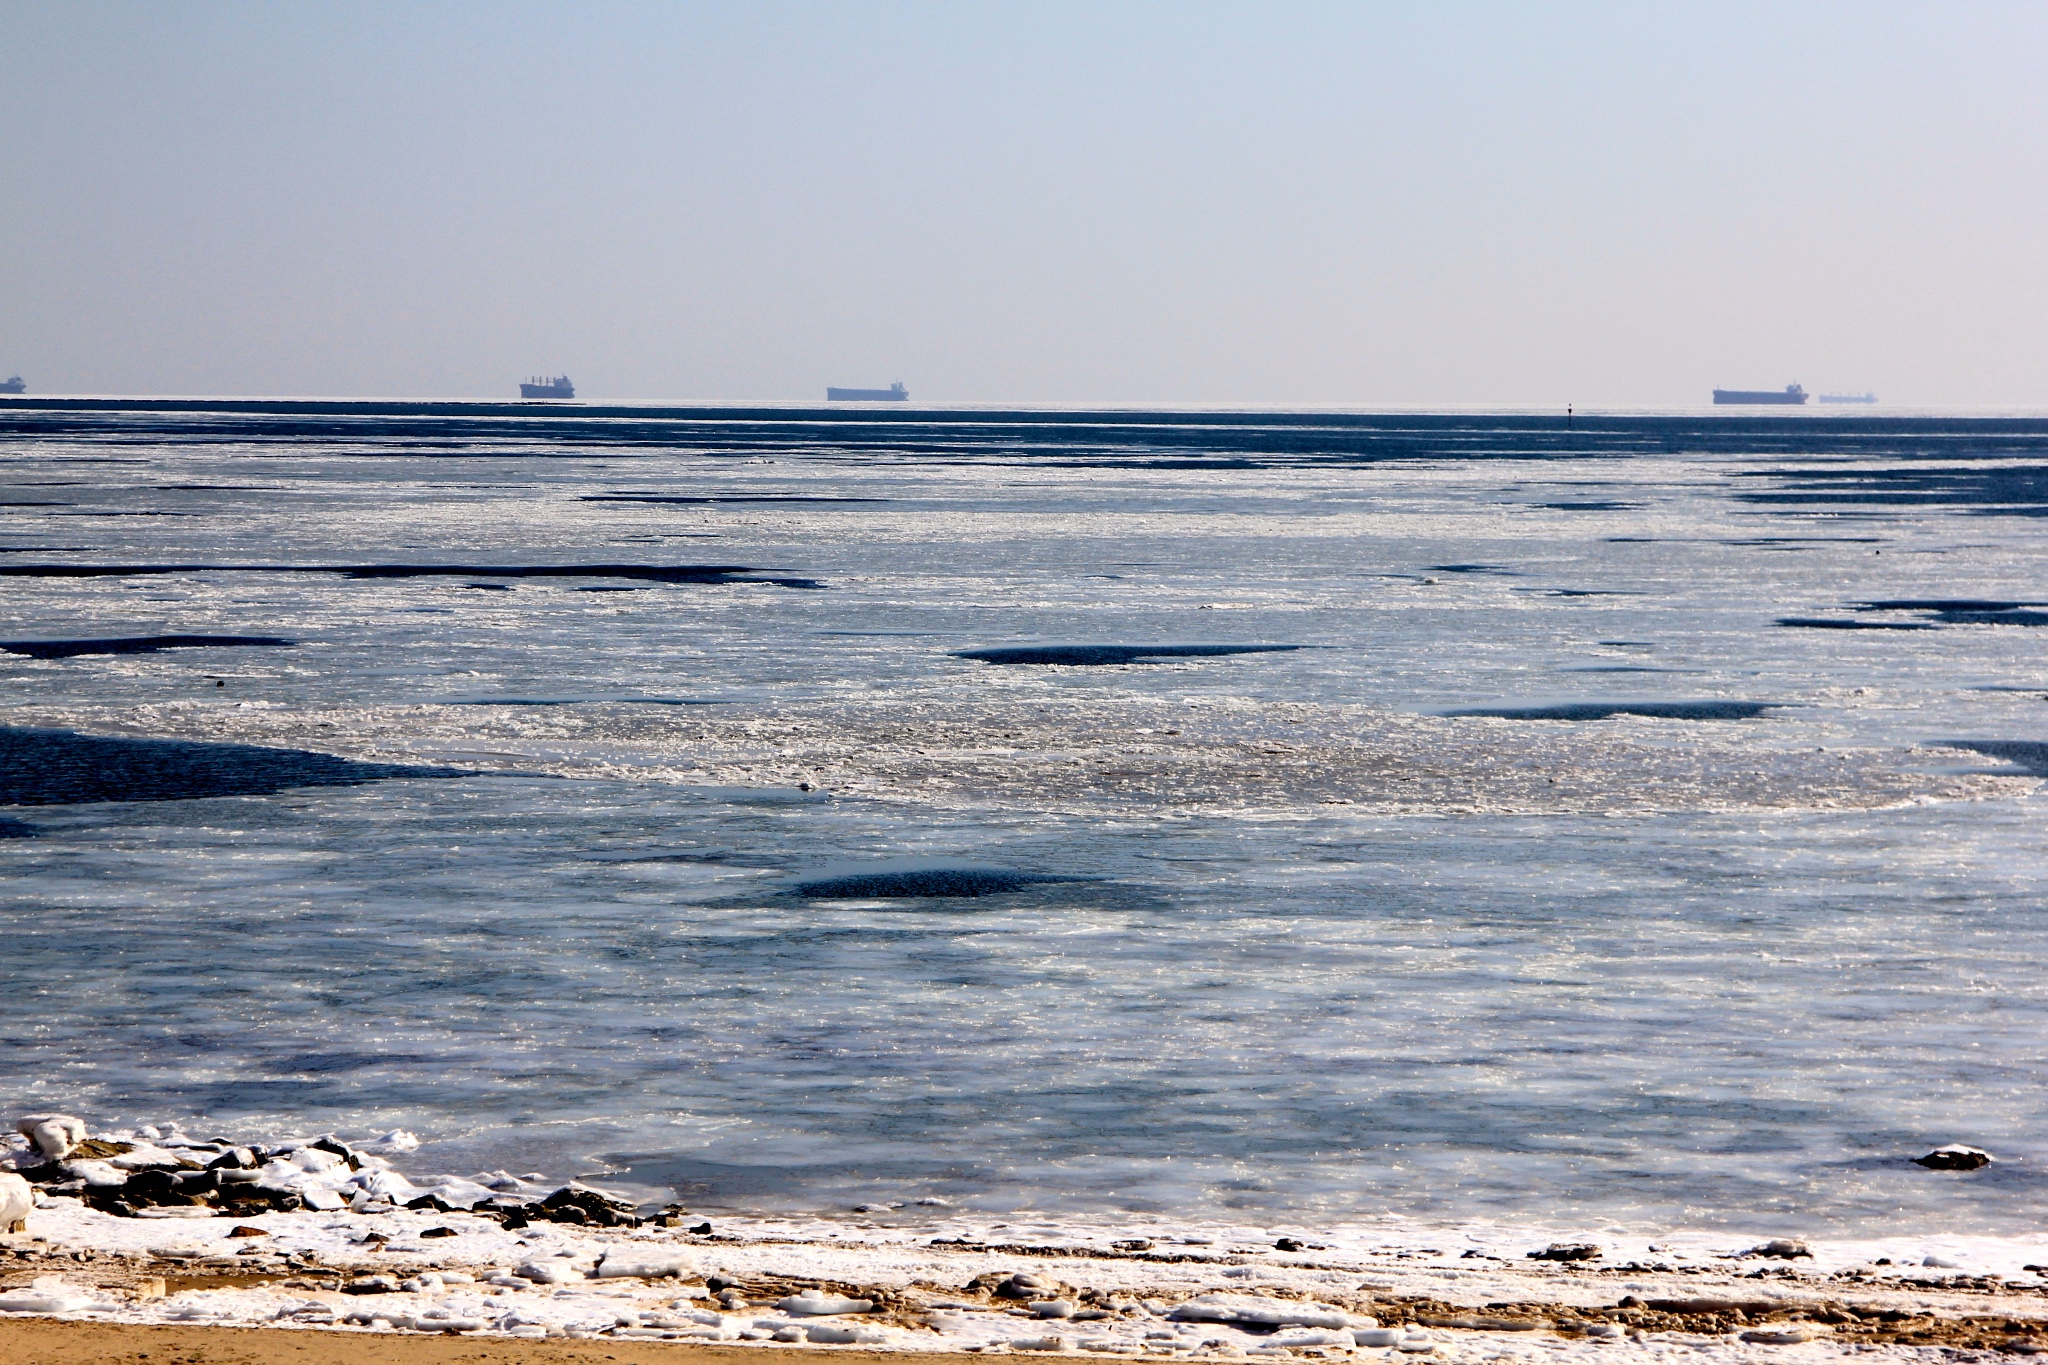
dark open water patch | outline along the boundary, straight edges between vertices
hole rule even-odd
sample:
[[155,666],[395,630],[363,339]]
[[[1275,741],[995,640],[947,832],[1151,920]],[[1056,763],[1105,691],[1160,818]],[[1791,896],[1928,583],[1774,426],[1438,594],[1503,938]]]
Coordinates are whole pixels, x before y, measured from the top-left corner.
[[1592,721],[1625,715],[1659,719],[1728,721],[1754,719],[1780,707],[1784,704],[1731,701],[1701,700],[1697,701],[1604,702],[1570,703],[1532,707],[1468,708],[1441,713],[1451,717],[1479,717],[1525,720]]
[[1741,538],[1723,539],[1717,542],[1725,546],[1775,548],[1832,544],[1879,544],[1888,543],[1887,538],[1854,536],[1766,536]]
[[1253,653],[1293,651],[1305,646],[1290,644],[1169,644],[1147,645],[1100,644],[1056,644],[1050,645],[994,647],[956,652],[954,656],[999,665],[1043,665],[1094,666],[1144,663],[1163,658],[1208,657]]
[[1944,624],[1979,624],[2033,627],[2048,626],[2048,612],[2019,609],[1998,610],[1944,610],[1934,614],[1935,619]]
[[0,818],[0,840],[35,838],[44,833],[40,828],[27,822],[6,818]]
[[1857,606],[1859,611],[1978,612],[2004,612],[2026,607],[2048,606],[2048,603],[1981,599],[1954,598],[1950,599],[1885,599],[1868,601]]
[[[2048,517],[2048,465],[1945,467],[1922,465],[1872,468],[1760,470],[1749,476],[1777,481],[1776,489],[1738,494],[1743,501],[1764,505],[1802,504],[1829,507],[1862,506],[1949,506],[1963,508],[1975,515]],[[2007,452],[1959,449],[1955,458],[1981,458],[1986,454]]]
[[2048,743],[2029,741],[1988,741],[1952,740],[1942,742],[1943,746],[1977,753],[2012,763],[2030,775],[2048,777]]
[[225,647],[288,647],[297,643],[293,640],[279,637],[259,636],[162,635],[138,637],[112,637],[91,639],[0,641],[0,652],[45,659],[56,659],[87,655],[143,654],[170,649]]
[[813,503],[882,503],[891,499],[866,497],[816,495],[679,495],[622,493],[599,495],[583,495],[578,500],[586,502],[621,502],[692,505],[712,504]]
[[243,795],[269,795],[296,787],[357,785],[397,778],[453,778],[467,775],[458,769],[359,762],[316,752],[197,741],[83,736],[70,731],[0,727],[0,806],[174,800]]
[[249,573],[332,574],[360,580],[448,576],[475,578],[613,578],[677,584],[763,584],[802,589],[821,589],[824,585],[815,579],[786,577],[755,577],[761,571],[745,566],[717,565],[683,565],[587,564],[527,566],[497,566],[466,564],[416,565],[401,564],[318,566],[268,565],[140,565],[0,564],[0,576],[58,578],[153,576],[224,572]]
[[1945,625],[1999,625],[2029,627],[2048,626],[2048,611],[2027,609],[2047,605],[2039,602],[1957,598],[1953,599],[1882,599],[1863,602],[1854,608],[1860,613],[1879,612],[1902,612],[1922,616],[1920,622],[1874,621],[1857,619],[1792,617],[1778,619],[1779,626],[1818,629],[1900,631],[1933,630]]
[[1085,881],[1090,878],[1025,872],[1007,868],[961,864],[918,864],[889,863],[862,870],[844,870],[792,884],[788,894],[808,899],[972,898],[1019,891],[1036,885]]
[[1875,622],[1844,618],[1786,617],[1777,619],[1776,625],[1789,628],[1819,629],[1857,631],[1861,630],[1880,631],[1921,631],[1939,629],[1935,625],[1923,622]]
[[635,696],[606,697],[594,696],[590,697],[530,697],[466,698],[450,700],[442,703],[448,705],[530,707],[619,704],[677,706],[727,704],[718,699]]
[[1633,502],[1609,500],[1577,500],[1536,503],[1527,505],[1552,510],[1579,511],[1609,511],[1632,510],[1639,508],[1642,504]]
[[1441,564],[1429,566],[1433,571],[1459,574],[1516,576],[1518,572],[1505,566],[1474,563],[1459,563],[1457,564]]

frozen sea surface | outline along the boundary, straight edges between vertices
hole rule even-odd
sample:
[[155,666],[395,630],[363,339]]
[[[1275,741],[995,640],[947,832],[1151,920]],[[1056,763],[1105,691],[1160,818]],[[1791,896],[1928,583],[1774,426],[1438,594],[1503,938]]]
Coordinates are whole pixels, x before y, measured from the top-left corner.
[[[2048,1214],[2041,1040],[2048,1035],[2039,779],[2048,770],[2038,538],[2048,503],[2048,421],[1731,416],[1586,419],[1293,415],[722,412],[540,415],[7,410],[0,421],[0,640],[9,746],[5,818],[6,1102],[119,1126],[176,1119],[197,1133],[418,1130],[431,1168],[513,1167],[679,1189],[694,1207],[797,1213],[938,1197],[967,1210],[1335,1224],[1356,1218],[2013,1234]],[[2001,1157],[1973,1175],[1927,1173],[1904,1159],[1957,1140]],[[195,798],[161,774],[190,757],[213,783]]]

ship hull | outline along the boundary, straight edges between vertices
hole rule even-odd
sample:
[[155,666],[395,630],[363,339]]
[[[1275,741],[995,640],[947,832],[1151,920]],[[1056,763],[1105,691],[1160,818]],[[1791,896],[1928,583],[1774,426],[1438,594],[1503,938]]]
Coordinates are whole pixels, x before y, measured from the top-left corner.
[[907,401],[907,392],[900,388],[888,389],[862,389],[827,387],[827,401]]
[[553,399],[568,400],[574,398],[574,387],[528,384],[522,383],[520,387],[522,399],[530,400],[539,399]]
[[1786,391],[1734,391],[1715,389],[1713,393],[1713,402],[1717,405],[1804,405],[1808,396],[1804,392]]

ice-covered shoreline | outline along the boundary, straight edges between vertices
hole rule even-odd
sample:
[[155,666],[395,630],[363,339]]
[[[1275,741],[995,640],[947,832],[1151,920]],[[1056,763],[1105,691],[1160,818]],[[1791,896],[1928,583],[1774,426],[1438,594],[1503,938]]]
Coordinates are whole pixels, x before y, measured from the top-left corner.
[[[1793,1243],[1727,1234],[1484,1224],[1433,1227],[1394,1218],[1319,1228],[1130,1217],[1040,1219],[1027,1211],[997,1217],[936,1207],[871,1206],[865,1218],[716,1216],[645,1208],[577,1183],[544,1197],[544,1183],[488,1171],[480,1179],[401,1173],[393,1162],[416,1145],[401,1131],[357,1145],[328,1137],[236,1146],[150,1130],[88,1137],[59,1163],[17,1138],[7,1159],[42,1178],[26,1230],[1,1238],[0,1312],[130,1323],[180,1323],[344,1330],[847,1346],[896,1351],[1065,1351],[1186,1356],[1420,1354],[1449,1359],[1533,1358],[1581,1352],[1744,1354],[1999,1349],[2033,1352],[2048,1323],[2048,1238],[1896,1235]],[[259,1174],[177,1202],[138,1206],[110,1197],[110,1172],[160,1170],[166,1155],[182,1170]],[[277,1208],[219,1193],[261,1188]]]

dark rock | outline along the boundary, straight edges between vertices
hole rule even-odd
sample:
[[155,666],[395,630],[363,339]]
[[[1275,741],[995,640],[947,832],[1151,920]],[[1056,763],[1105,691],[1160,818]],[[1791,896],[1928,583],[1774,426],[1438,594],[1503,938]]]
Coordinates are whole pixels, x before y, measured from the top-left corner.
[[123,1188],[123,1196],[132,1202],[151,1204],[164,1202],[176,1196],[177,1182],[170,1172],[159,1170],[146,1170],[130,1175]]
[[1022,1301],[1051,1298],[1058,1294],[1060,1287],[1056,1282],[1034,1274],[1019,1272],[1008,1277],[997,1284],[993,1292],[996,1297]]
[[268,1237],[273,1235],[264,1229],[248,1225],[238,1225],[230,1230],[226,1235],[231,1238],[241,1238]]
[[1287,1252],[1296,1252],[1304,1249],[1304,1244],[1296,1239],[1282,1237],[1275,1242],[1275,1249]]
[[1932,1170],[1957,1171],[1971,1171],[1979,1169],[1992,1163],[1994,1159],[1988,1153],[1976,1148],[1958,1144],[1951,1144],[1936,1149],[1925,1155],[1913,1159],[1915,1163]]
[[611,1199],[592,1189],[565,1186],[544,1198],[532,1213],[560,1222],[610,1227],[635,1227],[640,1222],[632,1205]]
[[1603,1256],[1602,1248],[1594,1244],[1575,1243],[1554,1243],[1542,1250],[1528,1253],[1528,1258],[1561,1262],[1584,1262],[1599,1259]]
[[176,1193],[187,1196],[210,1194],[220,1189],[218,1171],[208,1169],[200,1171],[182,1172],[173,1175]]
[[357,1153],[330,1135],[315,1140],[310,1146],[315,1149],[325,1151],[343,1158],[349,1169],[353,1171],[361,1169],[361,1158]]
[[691,1234],[710,1236],[713,1232],[712,1226],[709,1222],[705,1222],[698,1225],[693,1226],[688,1229]]
[[1790,1239],[1775,1239],[1742,1253],[1746,1257],[1786,1259],[1812,1258],[1813,1254],[1806,1243]]
[[439,1238],[452,1237],[458,1235],[457,1229],[443,1226],[424,1230],[418,1235],[422,1238]]
[[1112,1245],[1119,1250],[1135,1252],[1149,1251],[1156,1245],[1149,1239],[1131,1239],[1116,1242]]
[[71,1149],[66,1155],[65,1160],[102,1159],[134,1152],[134,1145],[130,1143],[93,1138],[87,1138]]
[[246,1147],[235,1147],[206,1163],[206,1170],[242,1170],[253,1169],[261,1163],[251,1149]]

